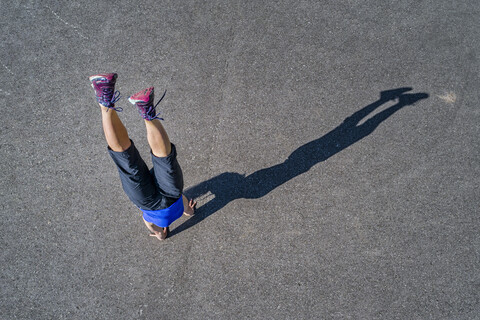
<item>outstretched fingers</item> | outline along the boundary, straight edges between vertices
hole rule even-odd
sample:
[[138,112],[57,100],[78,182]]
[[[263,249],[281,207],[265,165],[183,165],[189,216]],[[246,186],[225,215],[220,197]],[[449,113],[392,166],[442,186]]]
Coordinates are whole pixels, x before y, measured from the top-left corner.
[[195,207],[197,203],[197,202],[192,199],[190,199],[188,203],[188,206],[185,208],[184,213],[187,216],[193,216],[195,213]]
[[159,240],[165,240],[168,235],[168,228],[161,228],[163,229],[159,232],[150,233],[149,235],[153,237],[155,237]]

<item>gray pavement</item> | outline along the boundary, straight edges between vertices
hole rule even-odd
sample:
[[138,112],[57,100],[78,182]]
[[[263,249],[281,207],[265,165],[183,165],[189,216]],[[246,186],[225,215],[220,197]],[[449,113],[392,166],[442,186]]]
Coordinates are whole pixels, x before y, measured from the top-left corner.
[[[480,3],[472,0],[462,1],[175,1],[24,1],[1,1],[0,95],[1,99],[0,188],[2,215],[1,228],[0,319],[480,319],[479,198],[480,164],[479,105]],[[118,89],[123,95],[121,116],[141,153],[150,164],[143,122],[125,97],[149,85],[168,92],[160,107],[171,139],[177,145],[188,194],[199,199],[197,217],[175,221],[171,237],[162,243],[149,236],[138,210],[126,199],[105,145],[100,118],[88,77],[96,72],[118,72]],[[396,89],[404,93],[398,100],[386,91]]]

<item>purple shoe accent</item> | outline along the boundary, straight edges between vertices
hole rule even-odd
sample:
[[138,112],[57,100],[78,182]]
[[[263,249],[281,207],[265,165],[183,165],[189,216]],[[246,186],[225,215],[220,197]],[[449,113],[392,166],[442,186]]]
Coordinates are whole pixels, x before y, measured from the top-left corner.
[[165,96],[166,90],[155,106],[153,106],[154,98],[154,87],[150,87],[139,92],[129,97],[129,101],[136,106],[138,110],[140,115],[146,120],[150,121],[155,119],[164,120],[163,118],[159,117],[159,113],[156,114],[156,110],[155,109]]
[[102,105],[110,109],[117,111],[123,111],[123,109],[119,107],[115,107],[115,103],[120,99],[120,92],[115,90],[115,86],[117,75],[116,73],[109,73],[107,74],[100,74],[94,75],[89,78],[94,89],[96,94],[97,102]]

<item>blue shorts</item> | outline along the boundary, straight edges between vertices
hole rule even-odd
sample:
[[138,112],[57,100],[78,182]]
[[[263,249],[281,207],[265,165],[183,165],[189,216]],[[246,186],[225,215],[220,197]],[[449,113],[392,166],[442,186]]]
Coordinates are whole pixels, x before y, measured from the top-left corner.
[[[124,191],[132,202],[142,211],[155,211],[169,208],[173,205],[182,197],[183,187],[183,174],[177,159],[176,147],[171,143],[171,153],[166,157],[157,157],[151,154],[153,167],[150,171],[132,141],[130,147],[126,150],[122,152],[116,152],[108,148],[109,153],[117,167]],[[178,215],[178,210],[166,210],[163,212],[171,212],[170,215]],[[173,220],[169,219],[170,223],[177,218]],[[181,200],[183,212],[183,203]]]
[[184,211],[183,199],[179,198],[176,202],[169,207],[165,209],[157,210],[142,210],[144,220],[148,222],[152,223],[160,227],[167,227],[174,221],[182,216]]

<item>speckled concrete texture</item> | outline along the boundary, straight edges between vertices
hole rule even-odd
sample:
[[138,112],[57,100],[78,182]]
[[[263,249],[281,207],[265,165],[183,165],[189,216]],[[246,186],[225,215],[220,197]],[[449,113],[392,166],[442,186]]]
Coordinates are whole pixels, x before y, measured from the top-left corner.
[[[21,0],[1,2],[0,93],[1,105],[0,158],[1,236],[0,309],[1,319],[480,319],[480,240],[479,236],[480,126],[479,94],[480,8],[479,1],[371,1],[215,1],[50,1]],[[182,217],[171,226],[171,236],[163,243],[149,236],[139,212],[122,191],[116,168],[107,153],[100,115],[88,77],[99,72],[118,72],[117,88],[124,96],[117,105],[125,109],[120,115],[146,162],[151,164],[143,121],[125,97],[149,86],[168,93],[159,107],[172,141],[176,144],[185,179],[186,193],[199,201],[196,217]]]

